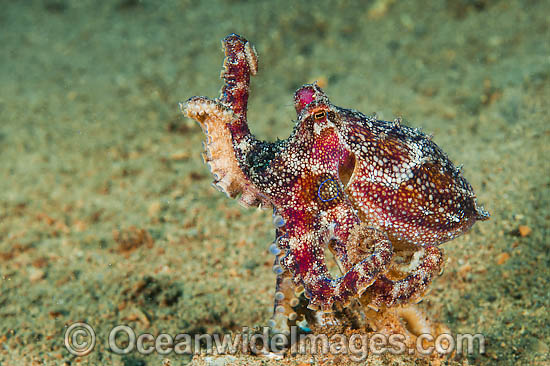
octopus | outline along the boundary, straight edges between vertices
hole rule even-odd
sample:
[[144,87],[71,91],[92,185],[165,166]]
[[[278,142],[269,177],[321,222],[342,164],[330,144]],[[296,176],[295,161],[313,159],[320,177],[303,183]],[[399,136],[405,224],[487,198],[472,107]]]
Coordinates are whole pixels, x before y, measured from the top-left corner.
[[[247,207],[272,208],[276,238],[269,250],[275,257],[273,269],[277,276],[273,316],[270,325],[284,330],[298,321],[326,325],[339,319],[359,318],[350,313],[350,309],[361,309],[362,318],[368,311],[400,308],[394,317],[422,319],[410,305],[418,302],[427,291],[432,279],[443,270],[444,258],[440,245],[466,232],[476,221],[488,219],[489,215],[477,202],[472,187],[432,139],[418,129],[405,126],[400,119],[386,121],[332,104],[327,95],[316,83],[304,85],[294,93],[294,105],[298,118],[288,139],[272,142],[258,140],[249,130],[247,116],[250,77],[258,72],[258,56],[252,44],[239,35],[230,34],[222,42],[225,54],[221,77],[224,81],[219,99],[195,96],[180,105],[183,113],[198,122],[206,135],[204,158],[214,178],[213,186]],[[337,275],[329,265],[331,255],[337,267]],[[328,320],[325,314],[341,314]],[[374,327],[390,327],[383,324]]]

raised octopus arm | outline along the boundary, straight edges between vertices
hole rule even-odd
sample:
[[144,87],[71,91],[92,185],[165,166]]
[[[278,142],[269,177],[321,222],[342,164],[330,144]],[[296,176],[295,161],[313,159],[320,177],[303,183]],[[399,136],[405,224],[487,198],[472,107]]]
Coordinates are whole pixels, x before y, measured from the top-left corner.
[[246,115],[249,91],[250,77],[256,73],[258,65],[255,51],[248,41],[237,35],[231,34],[222,41],[225,52],[225,57],[221,76],[224,82],[219,99],[214,100],[204,97],[192,97],[185,103],[180,104],[183,113],[200,124],[206,136],[204,159],[209,166],[214,178],[213,185],[233,199],[241,194],[239,201],[245,207],[262,205],[269,208],[270,202],[252,183],[248,174],[248,157],[255,154],[259,148],[269,144],[258,141],[249,131]]

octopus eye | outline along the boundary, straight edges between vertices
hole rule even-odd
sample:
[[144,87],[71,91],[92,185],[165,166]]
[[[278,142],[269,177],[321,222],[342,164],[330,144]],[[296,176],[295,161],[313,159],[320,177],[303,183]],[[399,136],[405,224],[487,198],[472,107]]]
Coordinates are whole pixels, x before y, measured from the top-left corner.
[[314,114],[314,119],[317,121],[324,119],[326,116],[326,112],[324,111],[319,111]]

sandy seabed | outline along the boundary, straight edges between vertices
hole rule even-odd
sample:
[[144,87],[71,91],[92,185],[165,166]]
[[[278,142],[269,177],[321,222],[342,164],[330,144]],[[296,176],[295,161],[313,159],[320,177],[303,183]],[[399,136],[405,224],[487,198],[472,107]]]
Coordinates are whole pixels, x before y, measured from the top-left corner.
[[[215,356],[116,354],[107,347],[108,334],[115,325],[126,324],[139,333],[226,333],[265,325],[271,314],[275,275],[271,272],[272,258],[267,249],[274,235],[269,211],[247,210],[210,187],[211,177],[201,158],[203,134],[195,123],[182,117],[177,104],[194,95],[217,96],[220,87],[221,39],[232,31],[243,35],[256,45],[260,59],[260,72],[253,80],[249,119],[252,131],[261,139],[287,138],[293,126],[292,92],[303,83],[318,80],[336,105],[351,108],[389,120],[401,115],[406,123],[430,133],[455,164],[464,164],[464,172],[492,220],[479,223],[467,234],[443,246],[447,254],[446,272],[432,284],[432,291],[420,307],[455,333],[482,333],[486,339],[486,352],[445,360],[450,365],[550,365],[549,267],[550,175],[550,63],[549,2],[539,1],[464,0],[435,2],[379,0],[366,2],[338,1],[295,2],[291,1],[145,1],[39,0],[3,2],[0,19],[0,365],[214,365],[339,364],[338,358],[306,356],[286,357],[283,361],[249,355]],[[98,340],[91,354],[82,358],[70,354],[64,346],[64,331],[74,322],[86,322],[94,328]],[[388,355],[372,356],[362,363],[372,365],[430,364],[430,360]]]

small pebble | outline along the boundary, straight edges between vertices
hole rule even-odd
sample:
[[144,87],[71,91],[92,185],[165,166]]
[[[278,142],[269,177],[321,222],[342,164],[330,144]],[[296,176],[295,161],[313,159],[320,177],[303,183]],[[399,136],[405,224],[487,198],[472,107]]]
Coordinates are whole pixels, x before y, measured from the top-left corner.
[[509,260],[510,256],[510,254],[503,252],[497,256],[497,264],[500,265],[501,265],[505,263]]
[[522,237],[526,237],[530,235],[532,231],[528,226],[524,225],[519,225],[518,230],[520,236]]
[[161,203],[157,201],[151,203],[148,209],[148,215],[151,217],[155,217],[161,211],[162,207]]
[[458,269],[458,272],[461,277],[465,277],[467,273],[468,273],[472,270],[472,266],[470,264],[466,264],[462,266]]
[[31,267],[29,271],[29,279],[31,282],[35,282],[45,278],[45,273],[43,270],[32,267]]

